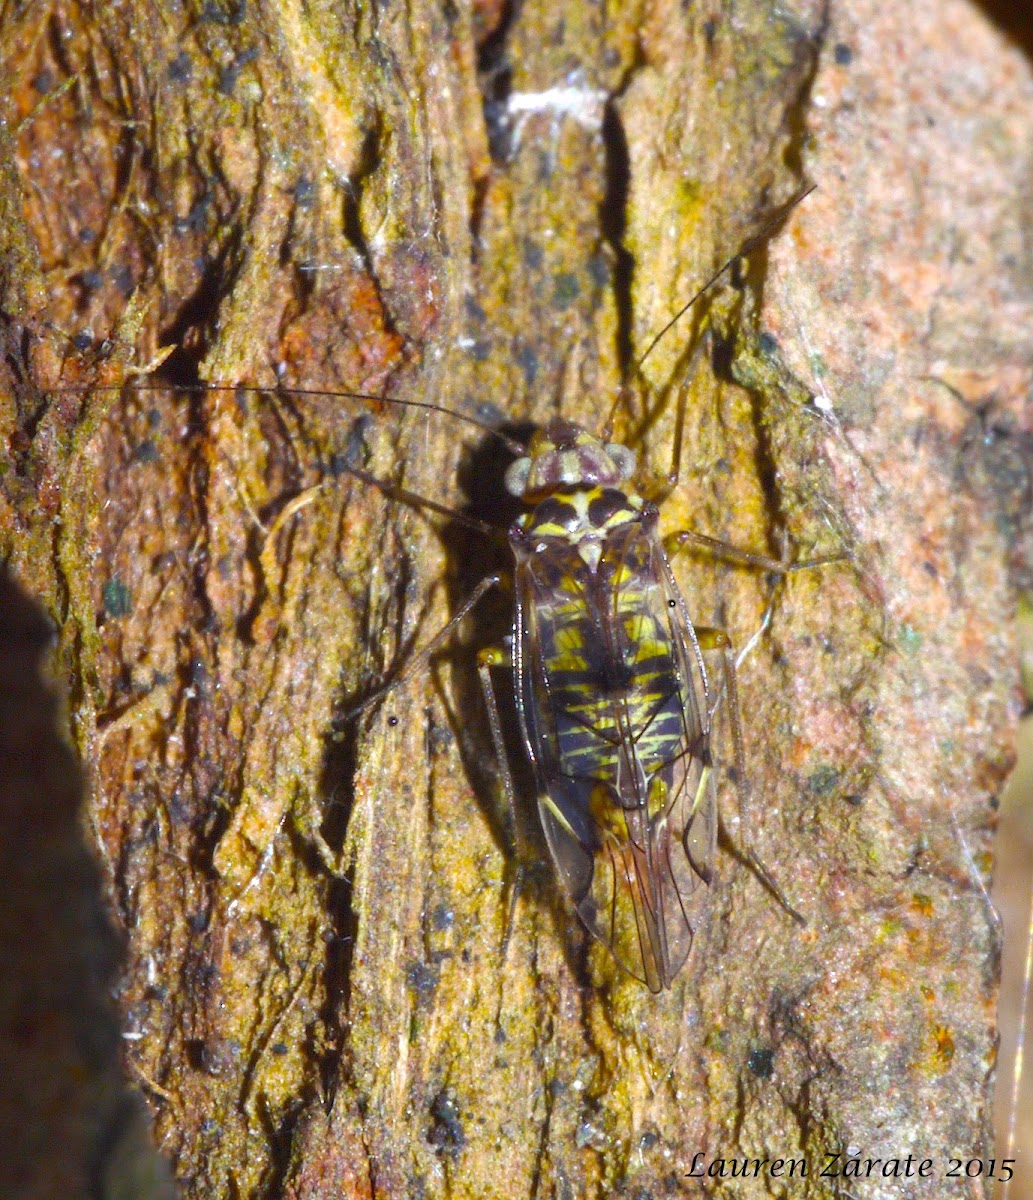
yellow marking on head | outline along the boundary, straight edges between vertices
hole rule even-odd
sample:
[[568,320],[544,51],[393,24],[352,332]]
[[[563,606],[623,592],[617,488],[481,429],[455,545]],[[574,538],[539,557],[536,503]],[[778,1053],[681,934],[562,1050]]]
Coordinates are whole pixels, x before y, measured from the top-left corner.
[[542,454],[551,452],[555,450],[556,446],[548,436],[545,428],[535,429],[528,446],[528,456],[532,457]]
[[564,481],[573,481],[578,478],[581,472],[580,456],[574,451],[564,451],[559,455],[560,467],[560,478]]
[[564,538],[568,537],[568,530],[562,525],[552,522],[545,522],[534,526],[534,533],[543,537]]

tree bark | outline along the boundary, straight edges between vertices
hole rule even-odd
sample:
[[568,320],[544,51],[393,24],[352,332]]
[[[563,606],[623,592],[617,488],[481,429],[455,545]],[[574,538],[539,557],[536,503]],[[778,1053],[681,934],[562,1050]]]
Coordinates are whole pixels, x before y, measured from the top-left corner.
[[[150,1104],[156,1142],[187,1196],[758,1196],[779,1192],[779,1177],[693,1177],[715,1159],[806,1159],[793,1197],[990,1195],[988,1179],[946,1178],[951,1158],[988,1160],[998,936],[986,895],[996,795],[1008,770],[1018,702],[1012,607],[1031,579],[1028,440],[1033,435],[1028,134],[1033,84],[1020,44],[968,2],[921,0],[901,13],[873,3],[716,4],[330,5],[212,0],[188,9],[133,0],[122,5],[43,3],[3,10],[4,406],[3,555],[53,621],[71,735],[90,782],[82,823],[126,950],[117,992],[127,1070]],[[695,557],[675,565],[694,619],[726,628],[739,648],[772,616],[740,672],[753,805],[744,831],[726,770],[713,923],[670,992],[654,998],[584,936],[551,875],[520,763],[517,813],[506,811],[477,680],[476,650],[507,635],[507,595],[487,600],[428,664],[418,654],[482,578],[505,565],[505,545],[398,494],[398,487],[506,529],[499,445],[449,413],[520,427],[559,412],[599,432],[612,414],[649,480],[669,470],[679,390],[690,388],[679,484],[663,511],[664,532],[688,527],[768,555],[845,558],[785,580]],[[723,262],[739,253],[809,178],[818,187],[637,364],[656,334]],[[932,1163],[925,1178],[822,1178],[826,1150]],[[809,925],[799,930],[737,853],[747,831]],[[448,411],[360,403],[341,392],[386,395]],[[510,885],[521,857],[528,877],[510,918]],[[199,390],[198,381],[259,385],[276,391]]]

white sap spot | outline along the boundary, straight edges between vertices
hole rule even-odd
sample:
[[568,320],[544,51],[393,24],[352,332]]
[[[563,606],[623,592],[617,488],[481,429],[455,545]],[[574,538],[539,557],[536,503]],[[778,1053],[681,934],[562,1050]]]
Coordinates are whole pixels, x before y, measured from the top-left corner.
[[512,92],[500,107],[500,115],[504,124],[508,124],[511,130],[511,147],[513,154],[518,150],[526,122],[531,116],[548,113],[551,119],[553,141],[558,137],[560,122],[568,117],[593,133],[601,130],[608,93],[602,89],[587,87],[581,84],[581,72],[572,72],[564,84],[534,92]]
[[603,112],[608,93],[601,89],[594,89],[577,86],[559,86],[536,92],[513,92],[506,99],[506,110],[509,115],[516,117],[545,112],[558,116],[569,116],[583,126],[590,129],[598,128],[602,125]]

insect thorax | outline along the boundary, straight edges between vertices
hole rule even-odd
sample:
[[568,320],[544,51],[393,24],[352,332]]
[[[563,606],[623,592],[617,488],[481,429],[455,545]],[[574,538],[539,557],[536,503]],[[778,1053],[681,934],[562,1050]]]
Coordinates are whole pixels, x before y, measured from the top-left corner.
[[599,566],[603,543],[624,527],[642,522],[644,505],[642,498],[613,487],[572,487],[558,488],[517,520],[518,538],[527,547],[534,547],[536,543],[545,547],[550,543],[561,543],[577,551],[592,572]]

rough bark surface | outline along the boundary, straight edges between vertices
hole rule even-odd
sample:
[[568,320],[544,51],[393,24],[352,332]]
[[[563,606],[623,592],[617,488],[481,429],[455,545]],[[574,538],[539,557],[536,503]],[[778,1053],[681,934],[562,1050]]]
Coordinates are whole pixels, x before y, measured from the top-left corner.
[[[81,824],[126,948],[117,990],[127,1071],[150,1105],[156,1142],[187,1196],[762,1196],[785,1193],[779,1178],[692,1177],[714,1159],[807,1159],[794,1198],[990,1195],[986,1179],[945,1179],[950,1159],[989,1159],[997,937],[985,893],[996,795],[1009,767],[1018,693],[1011,609],[1030,579],[1029,440],[1033,435],[1030,153],[1033,83],[1023,47],[970,2],[725,3],[394,5],[213,0],[188,6],[127,2],[7,4],[2,10],[3,468],[0,504],[3,557],[53,622],[70,732],[90,782]],[[809,923],[799,930],[735,853],[741,831],[728,778],[713,926],[670,992],[654,998],[584,937],[547,869],[525,778],[516,814],[506,812],[475,672],[476,650],[506,636],[506,595],[484,603],[436,658],[349,719],[505,558],[505,545],[357,479],[353,469],[506,526],[496,445],[446,414],[291,390],[375,392],[517,426],[560,412],[600,431],[624,381],[617,417],[650,478],[668,470],[679,388],[690,387],[681,478],[662,520],[772,555],[845,554],[846,562],[793,575],[775,590],[769,626],[740,671],[755,843]],[[692,613],[743,645],[761,625],[775,582],[752,570],[688,557],[676,567]],[[820,187],[632,371],[666,320],[811,177]],[[826,1150],[934,1161],[925,1179],[821,1178]],[[119,1141],[109,1129],[88,1151],[110,1182]],[[200,380],[280,386],[275,393],[183,390]],[[528,876],[507,927],[517,854]],[[48,1194],[28,1171],[21,1194]],[[110,386],[148,371],[146,387]]]

